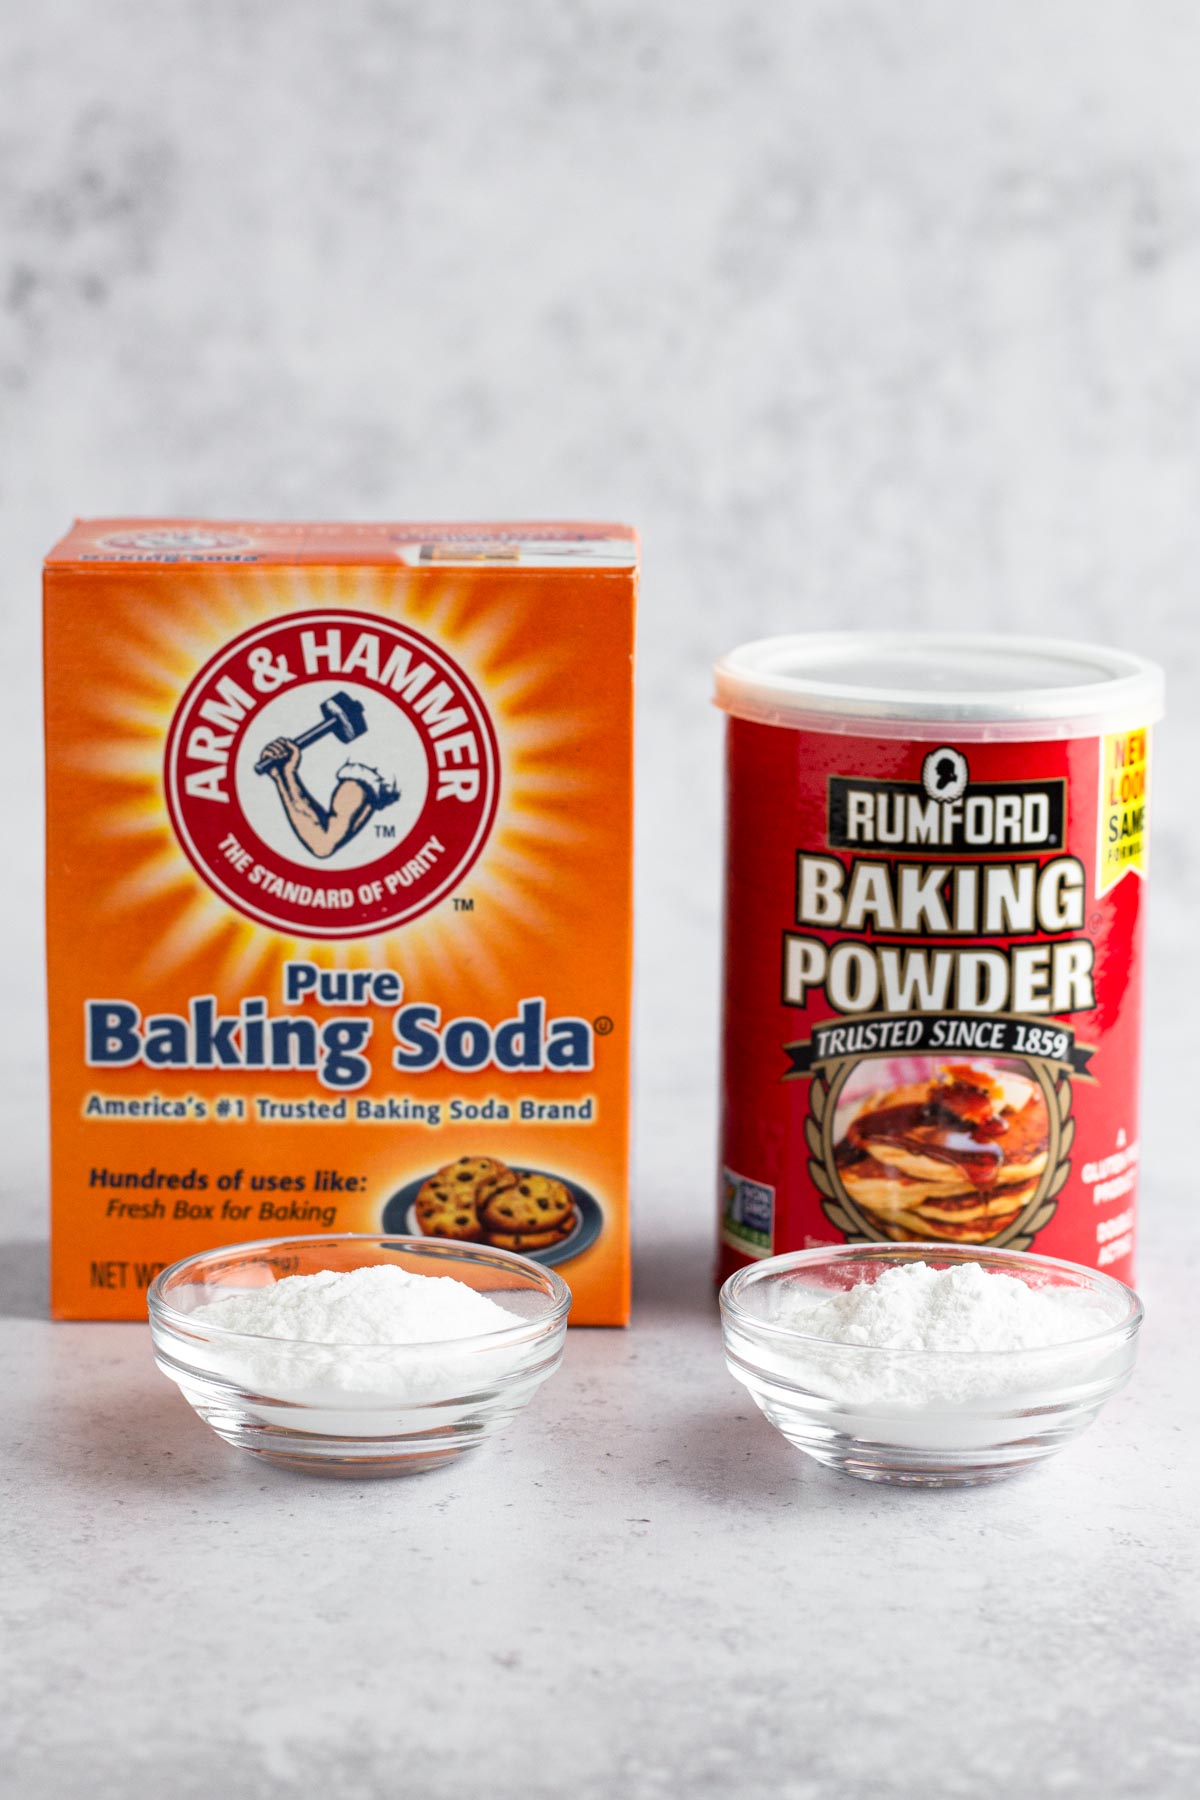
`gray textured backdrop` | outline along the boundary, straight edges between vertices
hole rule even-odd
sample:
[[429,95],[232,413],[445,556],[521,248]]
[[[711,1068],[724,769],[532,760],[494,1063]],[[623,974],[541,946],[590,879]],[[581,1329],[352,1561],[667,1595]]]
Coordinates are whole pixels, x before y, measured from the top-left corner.
[[[739,638],[795,627],[935,622],[1094,636],[1154,652],[1170,666],[1173,712],[1160,742],[1151,1024],[1156,1068],[1185,1053],[1183,1001],[1195,998],[1189,778],[1198,744],[1196,569],[1200,566],[1200,10],[1171,0],[749,4],[301,0],[6,0],[0,15],[0,575],[4,641],[5,903],[11,911],[6,1149],[19,1220],[36,1233],[42,1214],[37,646],[38,558],[74,513],[122,512],[331,517],[626,516],[644,531],[640,755],[640,1206],[708,1227],[715,1063],[720,729],[706,703],[710,659]],[[1166,1174],[1171,1121],[1151,1082],[1148,1169]]]

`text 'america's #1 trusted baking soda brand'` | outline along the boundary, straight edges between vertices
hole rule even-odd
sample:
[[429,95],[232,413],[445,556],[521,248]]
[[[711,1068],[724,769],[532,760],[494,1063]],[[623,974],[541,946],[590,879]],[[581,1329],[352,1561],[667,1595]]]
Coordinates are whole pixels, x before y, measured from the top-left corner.
[[1132,1277],[1138,1155],[1138,1080],[1149,815],[1150,727],[1162,714],[1162,672],[1135,654],[1067,643],[930,635],[828,633],[765,640],[737,649],[717,666],[717,702],[729,713],[720,1258],[722,1276],[755,1258],[831,1243],[886,1240],[1031,1249]]

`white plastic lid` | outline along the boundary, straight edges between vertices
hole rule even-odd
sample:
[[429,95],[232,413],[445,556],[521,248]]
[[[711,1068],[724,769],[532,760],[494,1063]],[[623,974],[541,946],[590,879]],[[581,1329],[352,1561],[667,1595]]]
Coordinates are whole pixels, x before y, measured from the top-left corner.
[[931,739],[952,733],[961,740],[1011,739],[1044,740],[1097,735],[1149,726],[1164,714],[1164,676],[1159,665],[1126,651],[1062,640],[923,632],[822,632],[761,639],[736,648],[715,665],[716,703],[734,716],[785,727],[854,734],[869,726],[868,735]]

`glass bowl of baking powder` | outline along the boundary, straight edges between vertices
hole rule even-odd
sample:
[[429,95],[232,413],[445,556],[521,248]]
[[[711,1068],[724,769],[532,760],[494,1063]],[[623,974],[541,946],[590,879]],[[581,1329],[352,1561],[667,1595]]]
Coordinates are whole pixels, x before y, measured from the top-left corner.
[[873,1481],[931,1486],[971,1485],[1001,1479],[1048,1458],[1082,1432],[1131,1375],[1143,1310],[1136,1293],[1110,1276],[1075,1264],[1021,1252],[907,1243],[865,1244],[815,1249],[759,1261],[733,1274],[720,1291],[727,1366],[786,1440],[829,1468]]
[[555,1272],[516,1254],[464,1242],[428,1238],[343,1234],[259,1241],[206,1252],[176,1263],[156,1277],[147,1296],[156,1364],[221,1438],[268,1461],[312,1472],[355,1477],[412,1473],[447,1463],[508,1425],[560,1364],[572,1294]]

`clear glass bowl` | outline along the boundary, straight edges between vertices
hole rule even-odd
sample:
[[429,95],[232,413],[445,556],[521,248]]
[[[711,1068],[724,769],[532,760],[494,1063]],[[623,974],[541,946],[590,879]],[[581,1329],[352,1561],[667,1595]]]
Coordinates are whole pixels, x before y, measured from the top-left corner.
[[[560,1363],[572,1294],[554,1271],[501,1250],[436,1239],[348,1234],[260,1241],[206,1252],[176,1263],[157,1276],[147,1296],[157,1367],[177,1385],[196,1411],[225,1442],[275,1463],[321,1473],[355,1476],[413,1473],[451,1460],[508,1425]],[[520,1315],[522,1322],[487,1334],[430,1344],[343,1346],[255,1337],[193,1320],[194,1309],[237,1291],[260,1287],[283,1277],[344,1270],[390,1262],[413,1274],[454,1277]],[[261,1375],[264,1353],[272,1366],[267,1380]]]
[[[727,1366],[786,1440],[828,1467],[869,1480],[931,1486],[968,1485],[1001,1479],[1056,1453],[1088,1426],[1132,1373],[1143,1310],[1136,1293],[1112,1277],[1058,1259],[1001,1250],[890,1243],[817,1249],[760,1261],[733,1274],[720,1293]],[[1112,1320],[1099,1334],[1046,1348],[999,1352],[896,1350],[830,1342],[771,1321],[783,1289],[793,1284],[809,1291],[844,1290],[893,1266],[919,1261],[940,1269],[971,1261],[1039,1288],[1048,1286],[1086,1292]]]

